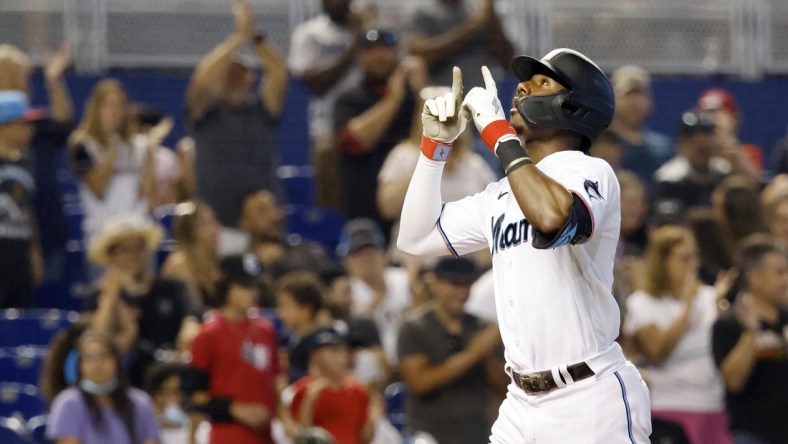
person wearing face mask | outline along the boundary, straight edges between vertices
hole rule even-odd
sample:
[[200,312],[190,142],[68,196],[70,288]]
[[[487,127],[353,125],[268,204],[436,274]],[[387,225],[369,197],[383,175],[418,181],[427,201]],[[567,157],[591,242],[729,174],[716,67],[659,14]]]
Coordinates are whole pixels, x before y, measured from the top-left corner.
[[187,367],[179,363],[158,363],[149,367],[146,373],[146,382],[145,387],[147,392],[152,398],[160,429],[160,438],[161,444],[190,444],[195,442],[194,432],[200,420],[194,420],[183,410],[182,381],[182,376]]
[[47,422],[47,438],[58,444],[155,444],[159,442],[159,430],[151,400],[144,392],[130,387],[118,355],[109,336],[89,329],[80,338],[75,349],[69,354],[64,371],[67,379],[72,378],[75,385],[63,391],[54,399]]

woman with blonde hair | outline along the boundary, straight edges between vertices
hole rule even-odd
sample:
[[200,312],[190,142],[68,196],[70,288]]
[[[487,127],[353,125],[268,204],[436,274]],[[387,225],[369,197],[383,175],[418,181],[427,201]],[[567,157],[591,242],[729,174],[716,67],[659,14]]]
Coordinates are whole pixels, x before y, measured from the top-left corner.
[[69,159],[72,171],[79,180],[79,196],[85,216],[84,231],[87,240],[100,230],[106,219],[116,214],[125,213],[147,214],[147,198],[154,188],[154,156],[150,154],[160,144],[155,129],[146,136],[133,137],[131,132],[128,99],[126,92],[117,80],[106,79],[97,83],[88,99],[83,117],[78,126],[69,139]]
[[176,249],[167,258],[162,267],[162,275],[183,281],[189,289],[193,300],[199,307],[205,307],[206,301],[214,293],[216,283],[220,276],[218,248],[218,239],[220,226],[211,207],[206,203],[199,201],[187,201],[176,206],[173,222],[173,236],[177,244]]
[[723,274],[714,287],[703,285],[698,278],[699,256],[695,239],[689,229],[676,225],[668,225],[656,229],[652,234],[646,251],[645,270],[640,288],[627,299],[627,315],[623,330],[644,360],[642,368],[649,384],[652,407],[652,417],[680,424],[692,444],[730,444],[724,401],[724,385],[715,366],[711,351],[711,330],[718,313],[718,299],[725,294],[732,283],[733,273]]

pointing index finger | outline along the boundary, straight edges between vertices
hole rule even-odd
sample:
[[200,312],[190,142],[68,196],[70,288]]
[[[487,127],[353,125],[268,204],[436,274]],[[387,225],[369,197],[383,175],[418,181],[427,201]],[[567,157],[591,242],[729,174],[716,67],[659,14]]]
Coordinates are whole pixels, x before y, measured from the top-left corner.
[[463,94],[463,90],[462,75],[460,67],[455,66],[453,69],[453,74],[452,91],[451,91],[454,96],[456,100],[461,100]]
[[488,67],[486,65],[482,67],[482,74],[484,81],[486,91],[492,92],[497,94],[497,88],[496,84]]

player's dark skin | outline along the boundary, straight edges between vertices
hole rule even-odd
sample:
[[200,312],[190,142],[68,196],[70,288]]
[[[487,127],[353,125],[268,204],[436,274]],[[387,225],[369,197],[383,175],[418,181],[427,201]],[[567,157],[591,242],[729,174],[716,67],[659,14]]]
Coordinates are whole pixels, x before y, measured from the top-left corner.
[[[548,235],[562,229],[568,220],[573,198],[565,187],[544,174],[532,164],[515,170],[507,176],[513,193],[525,217],[532,226],[541,233]],[[519,83],[512,104],[510,123],[517,133],[531,159],[537,163],[552,153],[573,149],[579,144],[579,136],[565,130],[535,127],[526,122],[517,109],[516,103],[526,96],[551,94],[566,90],[564,86],[550,77],[538,73],[529,80]]]

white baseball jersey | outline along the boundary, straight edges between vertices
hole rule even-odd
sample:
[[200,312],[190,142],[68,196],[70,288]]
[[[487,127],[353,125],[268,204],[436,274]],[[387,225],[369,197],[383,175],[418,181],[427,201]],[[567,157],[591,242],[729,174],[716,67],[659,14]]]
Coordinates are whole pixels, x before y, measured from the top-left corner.
[[573,150],[554,153],[540,161],[536,167],[579,197],[590,210],[593,221],[593,232],[586,243],[543,250],[532,247],[533,233],[512,192],[507,178],[491,184],[481,193],[445,205],[437,226],[452,254],[460,255],[488,247],[492,253],[496,308],[508,365],[518,372],[540,371],[564,364],[572,364],[607,350],[618,336],[620,314],[612,293],[614,255],[620,231],[620,188],[612,168],[604,161]]

